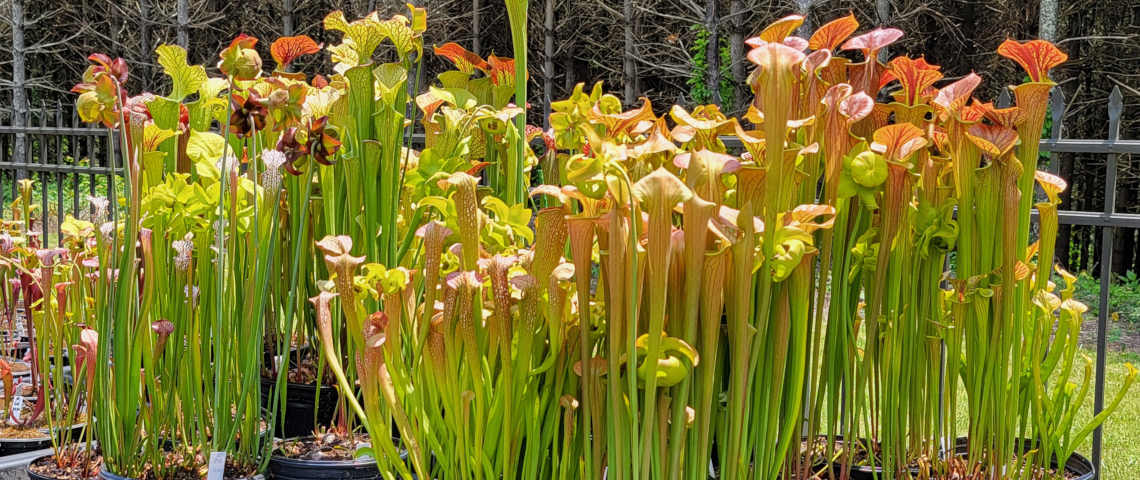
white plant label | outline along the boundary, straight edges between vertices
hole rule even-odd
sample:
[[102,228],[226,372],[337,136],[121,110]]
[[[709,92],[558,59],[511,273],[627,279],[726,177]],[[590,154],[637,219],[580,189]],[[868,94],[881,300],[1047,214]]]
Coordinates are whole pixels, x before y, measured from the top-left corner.
[[211,452],[208,468],[207,480],[223,480],[227,455],[226,452]]
[[9,415],[8,422],[13,425],[18,423],[20,414],[23,412],[26,402],[25,397],[21,395],[18,395],[13,397],[12,405],[9,411]]

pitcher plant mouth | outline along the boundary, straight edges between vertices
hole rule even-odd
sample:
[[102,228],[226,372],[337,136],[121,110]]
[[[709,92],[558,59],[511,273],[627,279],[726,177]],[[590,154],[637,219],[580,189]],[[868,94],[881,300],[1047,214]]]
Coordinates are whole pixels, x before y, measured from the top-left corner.
[[[740,117],[714,105],[655,107],[647,98],[628,106],[597,83],[550,104],[549,129],[535,127],[528,113],[528,0],[505,0],[515,58],[481,55],[453,42],[432,46],[449,70],[425,76],[426,10],[412,5],[387,19],[374,12],[353,20],[338,10],[322,18],[329,45],[300,34],[270,43],[274,67],[265,68],[256,37],[240,34],[220,51],[215,69],[189,63],[185,48],[163,44],[154,51],[170,87],[165,94],[128,92],[128,63],[97,53],[74,89],[78,114],[120,138],[107,198],[92,198],[93,216],[62,222],[56,249],[33,232],[46,213],[35,208],[33,180],[20,181],[11,220],[0,225],[0,297],[9,340],[25,330],[31,338],[28,373],[36,396],[26,420],[56,428],[92,416],[79,439],[52,440],[56,458],[99,442],[104,478],[170,478],[182,471],[203,471],[206,452],[225,452],[234,468],[265,472],[276,447],[261,429],[287,421],[338,439],[370,438],[336,445],[341,460],[368,458],[383,478],[704,479],[712,462],[723,478],[772,480],[814,474],[847,479],[855,468],[900,478],[964,474],[1057,477],[1080,444],[1117,408],[1138,373],[1130,364],[1121,391],[1097,417],[1078,423],[1075,413],[1088,394],[1090,361],[1078,362],[1078,334],[1086,307],[1074,297],[1074,277],[1053,265],[1062,179],[1036,169],[1053,68],[1068,57],[1050,42],[1006,40],[997,51],[1025,69],[1030,81],[1010,87],[1017,104],[1001,109],[976,97],[981,74],[952,79],[923,56],[880,57],[904,32],[882,27],[861,33],[854,14],[826,23],[803,39],[801,15],[783,17],[746,41],[751,99]],[[290,359],[267,365],[303,345],[311,347],[314,385],[329,385],[331,419],[292,421]],[[7,410],[14,408],[18,365],[0,358]],[[327,53],[332,71],[314,75],[302,57]],[[942,455],[961,433],[970,439],[960,458]],[[865,439],[862,458],[841,439]],[[1023,437],[1038,446],[1034,456],[1019,451]],[[1031,236],[1030,215],[1035,207],[1040,228]],[[65,351],[75,379],[63,378]]]

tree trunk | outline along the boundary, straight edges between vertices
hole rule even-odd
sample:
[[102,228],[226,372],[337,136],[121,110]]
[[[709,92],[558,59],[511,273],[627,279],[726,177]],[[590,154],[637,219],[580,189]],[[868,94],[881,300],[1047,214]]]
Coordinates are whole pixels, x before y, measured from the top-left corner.
[[[1056,247],[1057,256],[1055,256],[1065,269],[1072,270],[1073,259],[1073,255],[1071,243],[1073,228],[1070,224],[1064,223],[1059,226]],[[1073,181],[1074,162],[1072,154],[1060,154],[1060,162],[1059,175],[1064,179],[1070,183],[1070,188],[1064,190],[1061,194],[1061,204],[1059,208],[1064,209],[1072,209],[1073,190],[1077,186]]]
[[564,56],[565,61],[564,68],[564,92],[571,92],[578,81],[577,79],[575,65],[574,45],[572,42]]
[[720,41],[718,25],[719,21],[717,10],[718,0],[706,0],[705,28],[708,33],[708,42],[706,48],[706,87],[710,94],[709,101],[714,104],[720,105],[722,101],[720,93],[720,61],[719,51]]
[[182,47],[188,49],[189,47],[189,34],[188,30],[189,22],[189,0],[178,0],[177,5],[177,20],[178,24],[177,33],[177,44]]
[[544,71],[543,96],[544,110],[543,121],[544,129],[549,127],[549,119],[551,111],[550,106],[553,100],[554,64],[554,35],[555,13],[554,0],[546,0],[544,6]]
[[[150,0],[139,0],[139,27],[140,49],[140,59],[145,59],[150,60],[152,54],[151,43],[150,4]],[[145,63],[140,63],[139,67],[142,71],[140,78],[142,82],[142,89],[145,91],[149,89],[150,72]]]
[[1038,37],[1043,40],[1056,41],[1057,23],[1058,16],[1057,11],[1058,7],[1057,0],[1040,0],[1039,5],[1039,26]]
[[[1074,261],[1077,263],[1079,272],[1087,272],[1089,265],[1089,255],[1088,244],[1091,234],[1090,227],[1074,227],[1077,237],[1078,258]],[[1082,189],[1077,197],[1077,210],[1082,211],[1086,211],[1089,203],[1089,194]],[[1085,170],[1082,166],[1078,170]],[[1082,174],[1078,172],[1078,176]]]
[[472,51],[477,54],[481,54],[481,35],[480,0],[472,0],[472,34],[473,38],[472,43]]
[[1071,228],[1069,262],[1068,269],[1073,272],[1081,272],[1080,263],[1081,254],[1080,250],[1081,234],[1081,230],[1080,226],[1074,226]]
[[283,0],[282,4],[283,16],[283,32],[284,36],[293,36],[294,32],[293,0]]
[[[889,26],[891,10],[891,5],[890,0],[875,0],[875,7],[878,25],[882,27],[886,27]],[[889,47],[884,47],[879,52],[879,59],[885,61],[890,58]]]
[[[25,87],[26,77],[26,55],[24,37],[24,0],[11,0],[10,12],[11,16],[12,64],[12,126],[16,128],[24,127],[27,123],[28,105],[27,92]],[[14,161],[22,163],[27,161],[27,141],[26,134],[18,131],[15,135],[13,150]],[[17,170],[17,178],[22,179],[26,177],[27,172],[23,170]]]
[[798,30],[798,35],[804,38],[808,38],[814,30],[813,21],[811,14],[811,10],[815,3],[815,0],[795,0],[798,14],[804,17],[804,21]]
[[1136,229],[1126,228],[1117,228],[1114,242],[1113,265],[1113,273],[1117,275],[1123,276],[1133,267],[1133,256],[1135,252],[1136,242],[1135,244]]
[[633,0],[623,0],[623,28],[624,36],[623,59],[623,100],[626,105],[632,105],[636,98],[636,73],[634,35],[634,9]]
[[1097,227],[1092,240],[1093,242],[1093,251],[1092,258],[1094,263],[1092,274],[1095,276],[1099,277],[1102,268],[1110,268],[1110,266],[1103,265],[1103,254],[1102,250],[1103,236],[1105,233],[1105,228],[1101,227]]
[[[1056,32],[1063,31],[1064,25],[1057,12],[1057,0],[1041,0],[1040,5],[1038,36],[1043,39],[1054,41],[1056,37]],[[1061,209],[1072,209],[1073,190],[1076,186],[1074,179],[1074,154],[1058,154],[1054,153],[1052,157],[1058,160],[1059,165],[1051,164],[1050,168],[1070,184],[1061,194]],[[1055,257],[1065,269],[1072,270],[1072,226],[1068,224],[1059,225]],[[1052,127],[1056,129],[1062,128],[1063,122],[1059,122]],[[1054,76],[1058,81],[1063,74],[1057,71]],[[1064,134],[1064,130],[1058,130],[1057,138]],[[1057,91],[1062,93],[1061,86],[1057,86]]]
[[[1134,261],[1131,267],[1132,271],[1140,275],[1140,252],[1137,252],[1134,258]],[[1140,229],[1134,231],[1139,238],[1140,236]],[[1136,240],[1137,243],[1140,243],[1140,240]]]
[[[1111,273],[1119,275],[1123,275],[1131,265],[1131,260],[1134,249],[1134,245],[1132,241],[1134,230],[1127,228],[1116,228],[1114,234],[1113,249],[1111,261]],[[1117,201],[1117,205],[1128,207],[1133,204],[1134,192],[1130,185],[1118,185]]]
[[731,29],[729,43],[729,47],[734,96],[730,112],[738,113],[744,110],[743,106],[749,101],[750,91],[746,85],[747,77],[747,63],[745,59],[745,38],[743,15],[744,9],[743,0],[731,0],[729,4],[730,25]]

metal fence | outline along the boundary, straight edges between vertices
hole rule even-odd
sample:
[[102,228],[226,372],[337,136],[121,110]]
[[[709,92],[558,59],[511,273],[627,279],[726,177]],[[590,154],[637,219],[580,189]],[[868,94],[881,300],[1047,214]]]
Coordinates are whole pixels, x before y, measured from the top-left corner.
[[12,212],[11,203],[20,196],[19,180],[33,180],[32,196],[42,215],[39,233],[47,246],[49,240],[61,242],[60,228],[66,216],[89,217],[93,212],[88,196],[107,195],[113,209],[115,203],[109,187],[112,172],[121,171],[122,165],[116,154],[115,134],[107,129],[81,122],[73,109],[56,104],[53,108],[45,105],[28,112],[23,128],[0,123],[0,218],[9,218]]
[[[24,127],[0,125],[0,217],[8,218],[11,201],[19,195],[17,180],[23,178],[36,180],[33,194],[44,214],[40,232],[45,242],[62,240],[59,229],[66,215],[82,217],[92,214],[87,195],[111,194],[107,187],[113,172],[122,175],[122,165],[116,154],[116,134],[106,129],[81,123],[72,110],[57,105],[52,108],[43,106],[30,112]],[[1050,102],[1052,125],[1051,137],[1040,141],[1040,151],[1051,158],[1047,168],[1056,174],[1061,154],[1089,154],[1105,156],[1104,206],[1102,212],[1063,210],[1058,213],[1062,224],[1102,228],[1099,304],[1097,320],[1094,415],[1103,410],[1105,394],[1106,331],[1109,312],[1111,265],[1115,229],[1120,228],[1140,228],[1140,215],[1115,212],[1117,168],[1118,156],[1124,154],[1140,154],[1140,140],[1123,140],[1119,138],[1123,101],[1120,89],[1115,87],[1108,98],[1108,137],[1104,139],[1069,139],[1063,137],[1064,127],[1065,100],[1060,88],[1054,89]],[[1092,460],[1100,477],[1102,445],[1102,427],[1097,427],[1092,438]],[[23,158],[15,158],[16,143],[24,141],[26,149]],[[1009,93],[1006,89],[998,99],[998,106],[1010,105]],[[738,139],[729,137],[724,140],[729,147],[741,148]]]
[[[1064,139],[1062,121],[1065,108],[1065,100],[1061,89],[1055,87],[1051,100],[1053,127],[1051,139],[1041,141],[1041,150],[1050,154],[1050,169],[1056,174],[1058,154],[1067,153],[1105,154],[1104,206],[1102,212],[1087,212],[1063,210],[1059,212],[1060,223],[1101,227],[1100,289],[1098,303],[1094,405],[1094,415],[1103,410],[1105,394],[1105,372],[1107,332],[1107,321],[1109,317],[1111,270],[1115,233],[1116,228],[1140,228],[1140,215],[1117,213],[1115,202],[1116,198],[1117,162],[1120,154],[1140,154],[1140,140],[1121,140],[1119,136],[1123,103],[1122,93],[1117,85],[1110,94],[1107,111],[1108,131],[1107,139],[1101,140],[1077,139]],[[1097,427],[1093,434],[1092,447],[1092,460],[1097,470],[1097,478],[1100,479],[1103,427]],[[1008,93],[1003,101],[1008,104]]]

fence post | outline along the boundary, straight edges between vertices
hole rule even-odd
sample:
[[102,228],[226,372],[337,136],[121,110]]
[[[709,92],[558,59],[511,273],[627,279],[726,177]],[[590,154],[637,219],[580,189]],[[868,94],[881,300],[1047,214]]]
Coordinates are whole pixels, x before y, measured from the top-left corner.
[[[106,156],[107,166],[110,173],[107,177],[107,181],[108,189],[107,196],[109,203],[109,207],[110,221],[117,222],[117,211],[116,178],[118,171],[116,168],[116,139],[115,130],[107,128]],[[125,144],[122,148],[126,149]]]
[[[48,248],[48,223],[47,221],[49,208],[48,199],[48,172],[41,170],[39,176],[39,180],[41,187],[41,210],[40,219],[41,223],[40,228],[41,234],[40,245],[44,248]],[[39,144],[39,153],[38,164],[47,166],[48,148],[47,143],[48,135],[42,133],[37,136]],[[46,105],[42,100],[41,103],[39,125],[41,129],[47,127],[47,116]],[[31,218],[29,211],[28,219],[30,222]],[[29,176],[34,175],[30,171]]]
[[1007,88],[1003,88],[1000,93],[996,101],[995,105],[999,108],[1006,108],[1011,106],[1012,100],[1009,89]]
[[[71,189],[73,193],[72,198],[72,212],[77,218],[80,217],[79,198],[79,173],[70,175],[72,185]],[[80,137],[73,135],[68,138],[68,152],[71,159],[71,166],[79,166],[79,149]],[[79,125],[76,110],[70,109],[70,126],[77,129]],[[63,108],[62,103],[57,106],[62,113]]]
[[[8,202],[4,187],[8,183],[7,178],[8,172],[3,170],[0,174],[0,217],[4,217],[5,213],[5,206]],[[4,135],[0,137],[0,162],[13,162],[13,160],[9,155],[9,147],[8,136]],[[4,121],[7,120],[3,114],[0,114],[0,125],[4,125]],[[13,122],[8,125],[15,125]]]
[[[1104,406],[1107,319],[1109,315],[1109,293],[1112,273],[1111,269],[1115,226],[1104,226],[1102,230],[1102,243],[1100,263],[1100,286],[1097,325],[1097,354],[1095,375],[1094,416],[1102,411]],[[1109,217],[1115,212],[1115,205],[1117,170],[1117,153],[1108,153],[1106,161],[1106,179],[1104,189],[1104,216]],[[1123,106],[1121,92],[1117,85],[1109,96],[1108,111],[1109,129],[1107,139],[1111,144],[1119,139],[1120,117]],[[1101,459],[1103,424],[1093,431],[1092,461],[1096,469],[1097,480],[1101,477]]]
[[[13,147],[13,161],[21,163],[27,163],[30,155],[30,149],[28,143],[29,136],[22,131],[18,131],[15,135]],[[25,101],[24,111],[20,112],[13,110],[13,121],[12,125],[16,127],[24,127],[30,125],[30,109],[28,109]],[[28,173],[23,169],[17,169],[13,173],[16,180],[24,179]],[[13,199],[16,191],[14,188],[13,193]]]

